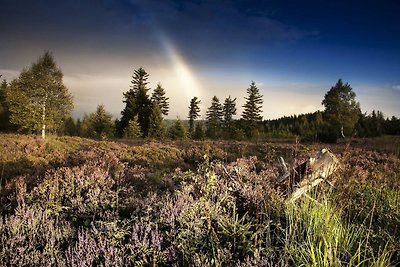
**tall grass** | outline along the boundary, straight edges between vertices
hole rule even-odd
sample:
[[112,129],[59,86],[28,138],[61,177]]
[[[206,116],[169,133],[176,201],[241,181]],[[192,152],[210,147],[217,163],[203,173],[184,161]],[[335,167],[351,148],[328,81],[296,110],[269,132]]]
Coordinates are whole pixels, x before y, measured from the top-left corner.
[[349,223],[342,220],[342,210],[333,204],[329,196],[325,196],[318,203],[305,197],[298,204],[288,203],[286,207],[286,214],[287,224],[286,229],[285,250],[289,254],[295,266],[390,266],[391,251],[385,246],[381,249],[375,252],[370,246],[369,239],[371,232],[371,224],[366,226]]

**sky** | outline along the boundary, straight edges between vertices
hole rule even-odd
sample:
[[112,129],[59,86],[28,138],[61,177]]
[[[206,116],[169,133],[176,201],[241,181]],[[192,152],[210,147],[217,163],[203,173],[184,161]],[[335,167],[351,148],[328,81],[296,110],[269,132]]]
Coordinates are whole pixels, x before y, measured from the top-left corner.
[[400,116],[400,4],[397,0],[364,1],[348,0],[303,0],[271,1],[253,0],[85,0],[0,0],[0,74],[9,81],[17,77],[22,69],[28,67],[47,50],[52,52],[58,65],[64,73],[64,82],[75,99],[74,117],[79,118],[94,111],[99,104],[104,104],[107,110],[117,118],[124,107],[123,92],[129,90],[134,70],[143,67],[149,74],[149,85],[153,90],[160,82],[170,100],[170,113],[167,118],[187,118],[189,100],[196,95],[200,99],[203,119],[214,94],[223,102],[227,96],[237,97],[238,119],[241,114],[247,89],[253,80],[263,96],[263,118],[268,119],[323,110],[321,102],[325,94],[340,78],[352,86],[363,112],[380,110],[387,116]]

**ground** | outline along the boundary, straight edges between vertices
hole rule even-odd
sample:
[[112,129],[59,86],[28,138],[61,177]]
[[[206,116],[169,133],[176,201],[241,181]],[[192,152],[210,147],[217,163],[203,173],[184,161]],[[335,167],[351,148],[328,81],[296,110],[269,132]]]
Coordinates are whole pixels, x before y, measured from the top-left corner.
[[[351,266],[394,265],[400,261],[400,156],[399,137],[344,140],[335,145],[313,144],[298,144],[291,142],[178,141],[97,141],[75,137],[50,137],[44,140],[34,136],[12,135],[0,135],[1,205],[0,265],[9,266],[97,266],[186,266],[190,265],[209,266]],[[279,174],[278,157],[282,156],[292,169],[324,147],[330,149],[339,159],[341,167],[330,179],[334,187],[324,183],[309,194],[314,200],[304,197],[293,203],[287,201],[288,188],[272,184]]]

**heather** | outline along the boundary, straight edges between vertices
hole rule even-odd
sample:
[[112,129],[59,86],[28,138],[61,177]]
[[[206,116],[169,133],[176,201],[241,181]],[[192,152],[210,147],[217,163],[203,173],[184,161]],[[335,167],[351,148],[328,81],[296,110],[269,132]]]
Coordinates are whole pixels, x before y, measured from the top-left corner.
[[314,189],[308,197],[303,197],[294,203],[286,202],[287,188],[273,184],[280,171],[277,162],[277,156],[283,156],[292,169],[320,149],[322,145],[302,145],[293,143],[209,142],[170,141],[162,143],[151,141],[122,141],[114,142],[96,141],[74,137],[50,137],[44,140],[33,136],[1,135],[0,142],[1,178],[0,265],[9,266],[391,266],[400,262],[400,178],[400,160],[395,151],[382,151],[371,145],[362,146],[360,142],[331,145],[330,150],[340,159],[341,167],[331,180],[333,187],[326,183]]

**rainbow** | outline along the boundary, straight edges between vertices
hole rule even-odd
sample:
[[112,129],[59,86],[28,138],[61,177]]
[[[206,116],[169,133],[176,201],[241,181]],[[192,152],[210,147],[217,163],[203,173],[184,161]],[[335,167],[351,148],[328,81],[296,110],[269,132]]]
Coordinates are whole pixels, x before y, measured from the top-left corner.
[[171,41],[169,41],[164,35],[161,39],[161,42],[164,48],[169,60],[170,60],[176,76],[177,83],[180,84],[181,92],[186,98],[188,104],[190,99],[196,96],[201,99],[201,87],[189,65],[186,62],[182,56],[175,48]]

